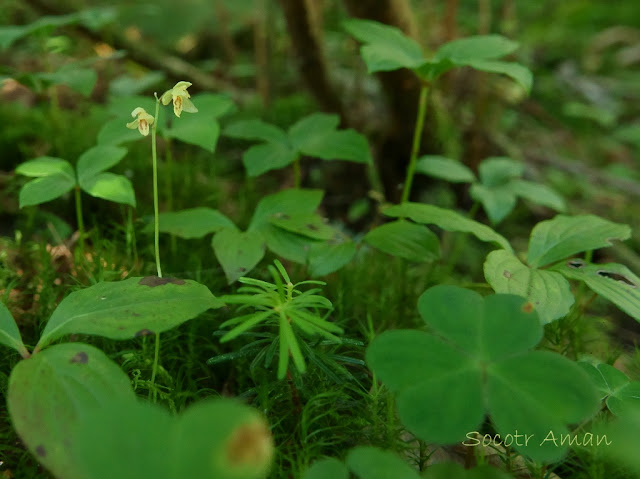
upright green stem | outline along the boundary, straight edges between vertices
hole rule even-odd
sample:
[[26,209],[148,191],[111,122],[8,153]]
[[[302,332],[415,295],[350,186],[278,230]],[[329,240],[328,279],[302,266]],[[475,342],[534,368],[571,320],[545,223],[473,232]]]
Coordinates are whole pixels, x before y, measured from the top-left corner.
[[429,89],[429,84],[425,82],[422,86],[420,93],[416,125],[414,132],[411,155],[404,186],[401,203],[408,202],[410,193],[418,155],[419,153],[425,117],[426,117],[428,93]]
[[300,188],[301,184],[301,173],[300,158],[301,157],[297,156],[293,163],[294,181],[294,185],[296,189]]
[[[159,252],[159,212],[158,189],[157,159],[156,144],[156,133],[158,121],[160,100],[156,97],[155,120],[152,129],[152,152],[153,174],[154,215],[154,223],[155,227],[154,234],[154,241],[155,257],[158,277],[162,277]],[[160,346],[160,334],[156,331],[155,338],[155,347],[151,381],[149,393],[149,399],[153,393],[153,402],[155,403],[157,399],[157,392],[155,386],[155,381],[158,367]]]
[[81,255],[84,259],[84,225],[82,213],[82,208],[81,191],[80,187],[76,185],[75,190],[75,201],[77,221],[79,233],[79,238],[78,243]]
[[158,194],[158,182],[157,163],[156,140],[156,132],[157,128],[160,102],[156,97],[155,120],[152,129],[152,152],[153,174],[153,185],[154,207],[154,223],[155,227],[154,234],[154,239],[155,257],[158,277],[162,277],[159,252],[159,217]]

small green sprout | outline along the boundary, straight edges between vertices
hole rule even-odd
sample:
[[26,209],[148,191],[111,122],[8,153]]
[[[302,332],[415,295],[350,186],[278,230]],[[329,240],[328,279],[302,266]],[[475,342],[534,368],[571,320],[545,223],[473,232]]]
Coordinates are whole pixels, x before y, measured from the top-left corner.
[[179,81],[172,89],[165,92],[161,97],[162,104],[166,106],[172,101],[175,115],[179,118],[182,111],[193,113],[198,112],[198,109],[193,104],[190,99],[190,95],[186,90],[193,84],[185,81]]
[[302,343],[304,351],[309,355],[309,349],[300,336],[303,335],[309,338],[319,336],[338,344],[343,341],[334,334],[342,334],[344,329],[326,320],[333,308],[332,303],[325,297],[317,294],[321,288],[315,288],[302,292],[296,288],[306,284],[325,285],[320,281],[304,281],[296,284],[292,283],[287,272],[279,261],[275,260],[275,268],[271,264],[268,268],[274,280],[274,283],[243,277],[238,280],[245,285],[238,290],[239,294],[224,296],[221,300],[228,304],[241,304],[242,308],[251,307],[256,311],[226,321],[220,327],[236,326],[221,338],[221,343],[235,338],[262,323],[277,327],[279,332],[277,338],[279,350],[278,378],[283,379],[287,373],[290,355],[299,373],[303,373],[306,369],[305,359],[299,343]]
[[146,112],[144,108],[138,107],[132,111],[131,116],[137,119],[127,124],[126,127],[130,129],[138,129],[140,133],[144,136],[148,135],[150,130],[150,126],[155,122],[155,118],[151,115]]

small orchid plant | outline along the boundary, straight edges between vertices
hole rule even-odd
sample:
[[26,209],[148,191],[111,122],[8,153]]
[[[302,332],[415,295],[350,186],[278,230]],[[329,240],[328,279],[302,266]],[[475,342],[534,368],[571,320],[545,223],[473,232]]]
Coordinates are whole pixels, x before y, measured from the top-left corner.
[[[137,107],[132,111],[131,116],[135,118],[132,122],[125,124],[128,129],[137,129],[144,136],[148,136],[150,130],[152,137],[153,192],[154,200],[154,242],[155,258],[158,277],[162,277],[162,273],[159,252],[159,213],[157,159],[156,134],[158,120],[160,103],[166,106],[172,101],[174,113],[179,119],[182,112],[196,113],[198,110],[190,99],[190,95],[187,90],[193,84],[185,81],[180,81],[171,89],[162,94],[160,98],[154,93],[156,101],[155,115],[153,116],[146,112],[145,108]],[[159,334],[156,334],[155,350],[151,381],[152,386],[154,384],[158,366],[159,353],[160,345]],[[152,390],[154,391],[154,402],[155,400],[155,389],[150,388],[150,395]]]

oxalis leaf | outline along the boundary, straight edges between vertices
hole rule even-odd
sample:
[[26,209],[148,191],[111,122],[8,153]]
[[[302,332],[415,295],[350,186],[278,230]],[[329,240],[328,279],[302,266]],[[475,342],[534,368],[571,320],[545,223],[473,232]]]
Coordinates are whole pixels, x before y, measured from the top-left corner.
[[506,293],[519,295],[529,300],[539,314],[542,325],[565,316],[569,311],[574,302],[574,298],[568,281],[559,273],[531,268],[521,263],[515,255],[504,250],[497,250],[489,253],[484,264],[484,274],[487,281],[497,293]]
[[404,425],[421,440],[445,444],[457,442],[479,428],[485,415],[489,414],[497,432],[504,438],[510,434],[513,448],[537,461],[555,461],[563,456],[569,447],[559,439],[568,433],[567,424],[578,422],[594,413],[599,403],[597,392],[585,372],[573,362],[557,354],[531,350],[542,338],[542,327],[532,305],[520,297],[500,294],[484,298],[475,292],[452,286],[438,285],[424,292],[419,299],[418,309],[433,333],[411,330],[384,332],[373,341],[366,353],[367,363],[378,376],[396,395],[399,415]]
[[582,361],[578,363],[587,373],[601,393],[606,402],[608,408],[615,416],[623,416],[636,415],[640,414],[640,382],[631,382],[627,376],[621,371],[605,363],[593,364]]
[[105,407],[115,401],[126,400],[133,402],[134,396],[128,376],[101,351],[92,346],[80,343],[67,343],[53,346],[17,364],[10,375],[7,403],[13,426],[33,455],[58,478],[73,479],[83,479],[87,477],[80,469],[77,461],[72,456],[70,452],[79,439],[73,433],[73,428],[84,421],[92,409]]
[[0,344],[7,346],[16,350],[24,357],[29,354],[22,341],[20,333],[16,323],[9,310],[4,304],[0,302]]
[[578,253],[610,246],[612,240],[627,240],[631,235],[631,230],[629,226],[608,221],[593,215],[584,215],[574,216],[558,215],[552,219],[538,223],[531,232],[528,250],[528,264],[533,267],[541,267]]
[[200,402],[190,407],[178,417],[172,417],[164,410],[155,405],[134,401],[119,402],[114,400],[109,406],[95,410],[76,428],[74,456],[85,477],[95,479],[135,479],[139,478],[172,479],[179,477],[206,479],[258,479],[267,477],[274,453],[273,440],[267,423],[257,411],[227,398]]
[[447,231],[451,231],[471,233],[479,239],[483,241],[496,243],[507,251],[513,251],[508,241],[502,236],[487,226],[465,217],[454,211],[425,204],[407,202],[400,205],[396,205],[386,209],[383,211],[385,215],[395,217],[403,217],[408,218],[418,223],[429,224],[434,224]]
[[165,277],[150,276],[142,278],[131,278],[117,282],[102,282],[88,288],[72,293],[63,300],[56,309],[49,320],[35,349],[37,352],[55,339],[71,333],[98,335],[114,339],[130,339],[137,336],[159,333],[175,327],[211,308],[219,308],[224,304],[212,294],[207,287],[194,281]]
[[614,263],[604,264],[591,264],[579,259],[573,259],[555,266],[554,270],[571,279],[582,281],[593,291],[612,302],[623,311],[640,322],[640,278],[630,271],[626,266]]

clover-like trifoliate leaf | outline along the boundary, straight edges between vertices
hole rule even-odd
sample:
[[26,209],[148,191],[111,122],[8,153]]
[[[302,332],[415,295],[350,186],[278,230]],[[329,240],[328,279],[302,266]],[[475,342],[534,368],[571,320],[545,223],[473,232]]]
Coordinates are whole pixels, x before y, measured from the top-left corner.
[[531,303],[538,313],[541,323],[545,324],[563,317],[568,313],[575,300],[570,288],[569,282],[560,274],[554,271],[540,270],[526,266],[513,254],[504,250],[496,250],[489,253],[484,264],[484,272],[485,278],[495,292],[500,293],[516,294],[525,298]]
[[592,383],[582,369],[566,358],[550,352],[532,350],[542,337],[542,327],[531,303],[517,296],[500,294],[483,298],[475,292],[452,286],[440,285],[429,289],[420,297],[418,305],[420,313],[432,332],[401,330],[384,332],[373,341],[367,352],[367,362],[383,383],[396,394],[399,418],[410,431],[423,440],[446,444],[462,440],[468,432],[478,430],[485,415],[489,414],[498,434],[527,434],[531,440],[513,446],[536,461],[553,461],[562,457],[568,446],[545,441],[550,431],[558,437],[568,434],[567,425],[581,420],[594,413],[598,405],[598,396]]

